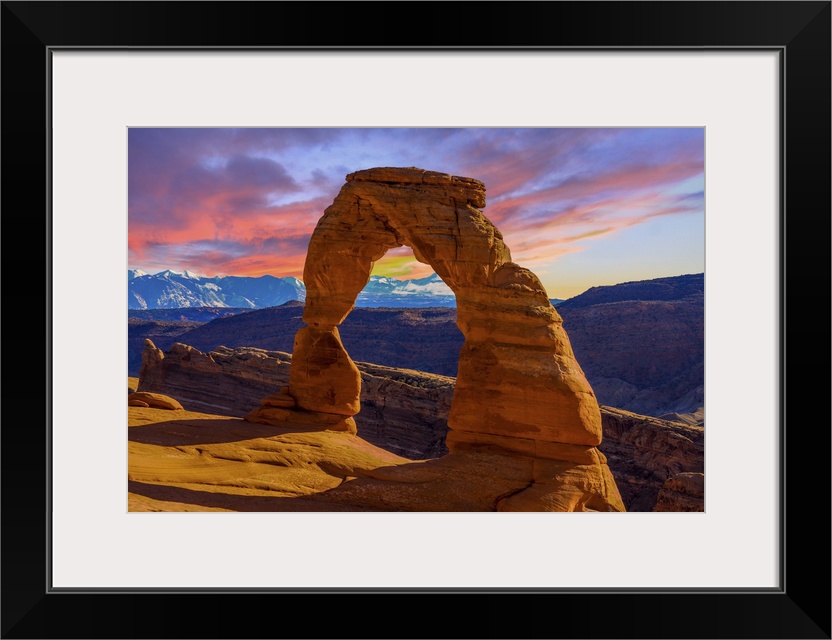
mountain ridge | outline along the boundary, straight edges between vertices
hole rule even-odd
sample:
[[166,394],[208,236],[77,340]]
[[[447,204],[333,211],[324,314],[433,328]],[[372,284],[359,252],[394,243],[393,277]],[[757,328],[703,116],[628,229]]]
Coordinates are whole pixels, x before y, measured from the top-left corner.
[[204,277],[189,271],[179,272],[167,269],[155,274],[147,274],[139,270],[128,270],[128,309],[143,309],[209,307],[260,308],[279,305],[290,300],[305,300],[305,288],[299,279],[292,277],[279,278],[269,275],[257,277],[229,276]]
[[[668,414],[691,415],[700,424],[704,402],[704,294],[695,292],[704,284],[703,273],[659,279],[664,299],[622,300],[642,291],[656,298],[655,288],[626,286],[627,293],[610,292],[611,287],[595,288],[557,306],[577,359],[601,403],[656,417]],[[355,308],[339,328],[344,345],[353,360],[455,377],[463,338],[456,324],[456,308]],[[156,318],[165,325],[154,329],[151,310],[130,312],[138,316],[130,319],[128,369],[134,376],[140,366],[143,337],[151,337],[160,348],[167,349],[175,342],[183,342],[207,353],[218,347],[251,347],[292,353],[295,334],[302,325],[303,304],[290,301],[281,306],[241,313],[198,325],[187,324],[191,316]],[[176,320],[181,321],[178,329],[171,323]]]
[[613,285],[595,286],[578,295],[558,303],[558,310],[583,308],[591,305],[633,301],[663,301],[680,300],[690,296],[699,296],[704,295],[704,273],[696,273],[645,280],[624,282]]
[[[203,307],[222,308],[259,309],[281,305],[292,300],[303,302],[305,298],[305,284],[294,276],[278,277],[270,275],[256,276],[222,276],[206,277],[187,270],[180,272],[168,269],[150,275],[140,269],[128,269],[128,310],[174,309]],[[688,296],[704,294],[704,273],[694,273],[592,287],[586,291],[569,299],[551,298],[550,302],[559,309],[574,309],[602,303],[624,302],[631,300],[677,300]],[[455,294],[436,273],[423,278],[403,280],[389,276],[373,275],[357,298],[355,307],[374,308],[403,308],[456,307]]]

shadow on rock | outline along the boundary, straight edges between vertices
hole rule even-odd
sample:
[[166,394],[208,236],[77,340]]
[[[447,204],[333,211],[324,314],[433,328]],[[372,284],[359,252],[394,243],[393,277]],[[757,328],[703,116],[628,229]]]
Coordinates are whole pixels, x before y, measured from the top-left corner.
[[382,510],[352,505],[343,505],[301,497],[269,496],[251,496],[192,490],[185,488],[145,483],[134,481],[128,481],[128,491],[155,500],[173,502],[225,509],[238,512],[337,512],[360,511],[377,511]]
[[260,438],[268,438],[289,433],[315,432],[320,430],[293,426],[289,428],[252,423],[239,419],[184,419],[153,423],[143,426],[130,426],[128,434],[129,441],[146,444],[175,447],[180,446],[237,442]]

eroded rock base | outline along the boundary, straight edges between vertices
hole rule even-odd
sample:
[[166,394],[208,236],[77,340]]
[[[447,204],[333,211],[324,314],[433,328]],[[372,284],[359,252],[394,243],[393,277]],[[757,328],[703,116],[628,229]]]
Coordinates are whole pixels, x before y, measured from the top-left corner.
[[[479,211],[486,206],[485,185],[476,179],[409,167],[381,167],[352,173],[318,223],[310,239],[303,277],[306,288],[303,325],[295,335],[288,389],[268,397],[245,419],[276,426],[356,432],[354,416],[360,412],[361,373],[344,348],[338,328],[353,308],[357,297],[369,280],[374,263],[395,247],[410,246],[417,260],[432,267],[457,298],[457,323],[466,340],[460,353],[458,377],[448,419],[450,456],[426,464],[424,469],[451,470],[457,485],[470,476],[493,491],[503,476],[523,481],[509,483],[491,506],[494,510],[626,511],[603,455],[595,447],[602,442],[602,421],[596,397],[577,362],[560,318],[537,275],[513,262],[501,232]],[[470,475],[482,455],[500,463],[492,474]]]
[[[284,427],[299,427],[305,430],[339,431],[356,434],[357,430],[355,421],[353,417],[294,408],[289,408],[263,404],[245,416],[245,420],[249,422]],[[263,401],[268,402],[270,396]]]
[[[554,443],[542,443],[538,441],[450,431],[446,441],[451,452],[449,456],[463,461],[477,455],[493,455],[531,469],[527,486],[500,499],[494,508],[499,511],[587,511],[624,512],[626,509],[605,456],[595,447]],[[517,446],[522,441],[525,445],[524,450],[518,450]]]

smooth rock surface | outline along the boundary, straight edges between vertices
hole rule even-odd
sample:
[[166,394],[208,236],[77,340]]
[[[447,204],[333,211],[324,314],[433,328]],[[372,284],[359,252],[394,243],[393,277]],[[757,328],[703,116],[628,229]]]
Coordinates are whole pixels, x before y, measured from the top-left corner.
[[[511,502],[513,496],[522,495],[540,476],[534,458],[485,450],[415,462],[373,446],[354,434],[287,425],[279,426],[256,424],[236,418],[184,411],[174,413],[152,408],[129,408],[129,511],[341,512],[345,511],[494,512],[511,506],[534,510],[581,508],[581,498],[576,496],[580,487],[597,489],[594,474],[575,474],[572,484],[550,482],[550,469],[541,474],[546,478],[540,500],[532,493]],[[563,470],[560,477],[565,479],[570,470]],[[582,506],[592,511],[593,502]]]
[[[540,448],[547,457],[582,464],[595,464],[604,453],[627,511],[653,511],[660,491],[668,479],[686,470],[702,472],[704,468],[704,431],[702,427],[645,416],[611,407],[601,406],[603,441],[599,448],[515,439],[510,444],[516,451],[523,442],[521,454],[533,457]],[[454,391],[454,378],[356,362],[362,376],[361,411],[355,417],[358,435],[372,444],[415,461],[447,455],[446,438],[456,440],[459,446],[475,443],[479,449],[497,452],[506,449],[503,437],[471,432],[448,432],[447,419]],[[204,355],[182,344],[157,362],[165,371],[156,377],[165,379],[165,386],[154,390],[176,397],[187,409],[243,417],[262,401],[264,406],[285,406],[293,400],[286,394],[291,354],[253,349],[220,349]],[[280,391],[264,398],[274,388]]]
[[[429,264],[457,296],[457,324],[466,338],[460,357],[457,387],[448,422],[452,430],[523,439],[595,446],[601,442],[601,418],[594,394],[575,358],[560,319],[537,276],[514,262],[500,232],[479,210],[485,206],[485,186],[478,180],[415,168],[382,167],[351,173],[331,206],[326,209],[311,238],[304,271],[307,294],[303,320],[317,331],[328,331],[342,322],[353,308],[357,295],[368,282],[374,262],[392,248],[407,244],[419,261]],[[330,374],[323,372],[316,378],[323,388],[330,389],[340,384],[337,368]],[[297,398],[307,390],[290,382],[289,394]],[[326,404],[311,402],[298,403],[308,409],[325,410]],[[305,340],[306,327],[297,333],[302,344]],[[510,439],[503,442],[512,451]]]
[[[208,353],[203,353],[187,345],[176,344],[161,358],[154,358],[152,367],[144,371],[148,377],[140,379],[138,389],[167,394],[180,400],[189,410],[243,417],[259,406],[292,408],[295,399],[288,395],[288,385],[292,356],[288,353],[249,348],[230,349],[222,347]],[[361,374],[361,412],[354,417],[360,437],[399,455],[412,459],[434,458],[446,454],[447,418],[453,394],[453,378],[364,363],[355,363]],[[156,350],[151,341],[147,349]]]
[[145,406],[162,409],[171,410],[182,410],[183,408],[180,402],[173,398],[164,394],[144,392],[139,391],[128,395],[128,406]]

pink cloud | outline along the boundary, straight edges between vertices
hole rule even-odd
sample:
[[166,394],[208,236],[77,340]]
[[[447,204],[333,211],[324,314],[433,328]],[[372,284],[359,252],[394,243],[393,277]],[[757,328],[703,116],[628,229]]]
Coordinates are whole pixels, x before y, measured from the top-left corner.
[[579,250],[594,238],[609,235],[652,218],[701,210],[700,199],[680,203],[677,185],[703,174],[701,132],[667,134],[659,130],[570,129],[340,130],[175,130],[130,132],[129,247],[131,262],[167,267],[245,275],[298,275],[303,268],[308,240],[325,208],[332,202],[345,173],[390,148],[400,155],[397,166],[460,167],[451,171],[483,180],[487,184],[488,205],[483,212],[500,228],[517,259],[536,259]]

